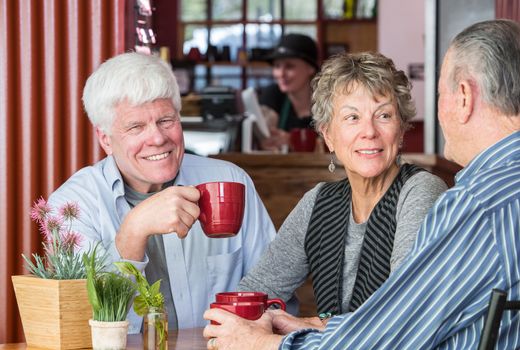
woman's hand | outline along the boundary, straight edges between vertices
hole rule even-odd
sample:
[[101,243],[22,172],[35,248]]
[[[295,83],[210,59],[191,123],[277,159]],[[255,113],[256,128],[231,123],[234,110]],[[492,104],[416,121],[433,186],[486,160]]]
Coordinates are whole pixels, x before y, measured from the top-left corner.
[[275,128],[270,129],[271,136],[267,138],[260,140],[260,146],[262,150],[279,151],[283,149],[287,149],[289,144],[289,133],[281,129]]
[[268,310],[267,312],[270,316],[272,320],[272,326],[276,333],[283,335],[290,333],[297,330],[309,328],[317,329],[321,331],[325,330],[325,324],[317,317],[299,318],[291,315],[284,311],[280,310]]
[[272,320],[270,314],[266,312],[261,318],[255,321],[250,321],[223,310],[214,308],[207,310],[204,314],[204,318],[218,322],[221,325],[207,325],[203,333],[204,337],[209,339],[208,344],[208,349],[219,350],[243,350],[250,349],[259,350],[278,349],[282,336],[273,334],[272,329]]

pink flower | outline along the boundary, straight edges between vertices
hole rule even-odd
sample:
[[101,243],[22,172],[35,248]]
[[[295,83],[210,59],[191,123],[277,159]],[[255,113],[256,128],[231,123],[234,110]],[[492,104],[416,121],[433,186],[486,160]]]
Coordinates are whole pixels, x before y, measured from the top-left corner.
[[80,210],[78,204],[74,202],[68,202],[62,206],[59,210],[60,215],[66,220],[70,220],[77,219],[79,216]]
[[61,236],[62,248],[67,251],[70,252],[74,252],[74,249],[80,245],[82,238],[82,237],[79,233],[72,231],[68,231],[66,232],[62,232]]
[[59,239],[59,234],[62,229],[63,219],[60,217],[49,215],[47,215],[46,220],[40,223],[40,230],[45,238],[47,242],[51,242],[53,240]]
[[31,214],[31,219],[39,223],[44,222],[47,216],[51,211],[51,209],[46,200],[42,197],[40,197],[33,205],[31,209],[30,216]]

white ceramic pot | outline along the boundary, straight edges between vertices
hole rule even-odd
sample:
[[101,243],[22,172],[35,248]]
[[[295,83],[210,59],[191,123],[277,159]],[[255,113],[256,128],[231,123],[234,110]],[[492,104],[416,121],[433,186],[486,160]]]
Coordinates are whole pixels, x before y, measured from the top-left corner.
[[97,321],[90,319],[89,323],[91,327],[92,343],[92,348],[95,350],[121,350],[126,349],[128,325],[130,322],[126,321],[111,322]]

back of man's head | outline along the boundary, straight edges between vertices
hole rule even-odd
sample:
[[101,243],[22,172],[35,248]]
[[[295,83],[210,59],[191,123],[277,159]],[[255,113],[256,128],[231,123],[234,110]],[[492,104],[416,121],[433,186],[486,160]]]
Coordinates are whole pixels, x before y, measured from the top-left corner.
[[88,116],[92,124],[98,127],[105,133],[109,135],[115,113],[115,108],[121,101],[127,101],[133,105],[140,105],[161,98],[171,99],[176,110],[180,111],[181,105],[178,85],[170,66],[157,57],[133,52],[129,52],[111,58],[103,63],[91,74],[86,83],[83,93],[83,103]]
[[465,29],[454,38],[450,46],[452,68],[449,80],[454,86],[462,79],[474,80],[479,88],[484,102],[495,108],[503,114],[509,116],[520,115],[520,24],[509,20],[491,20],[474,24]]

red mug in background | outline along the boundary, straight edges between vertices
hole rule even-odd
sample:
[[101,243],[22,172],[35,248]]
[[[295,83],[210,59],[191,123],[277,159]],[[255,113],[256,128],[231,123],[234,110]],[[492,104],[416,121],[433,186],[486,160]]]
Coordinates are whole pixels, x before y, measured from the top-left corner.
[[[237,315],[243,318],[250,320],[256,320],[261,317],[265,310],[265,306],[263,302],[253,301],[255,302],[247,302],[225,303],[221,303],[217,302],[209,304],[211,309],[216,308],[222,309]],[[219,325],[219,323],[212,320],[210,324]]]
[[295,128],[290,130],[289,135],[289,144],[291,152],[314,152],[316,145],[317,134],[313,129],[307,128]]
[[201,193],[198,203],[200,210],[199,220],[205,235],[211,238],[222,238],[235,236],[241,228],[243,218],[245,202],[245,184],[234,182],[210,182],[197,185],[196,187]]
[[266,310],[272,305],[278,305],[282,310],[286,311],[286,305],[283,300],[276,298],[272,299],[268,299],[268,294],[261,292],[224,292],[216,294],[216,303],[230,303],[253,302],[263,302]]

